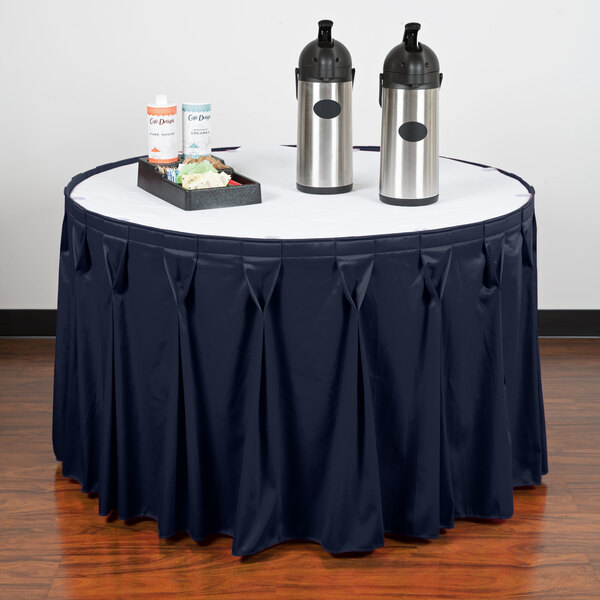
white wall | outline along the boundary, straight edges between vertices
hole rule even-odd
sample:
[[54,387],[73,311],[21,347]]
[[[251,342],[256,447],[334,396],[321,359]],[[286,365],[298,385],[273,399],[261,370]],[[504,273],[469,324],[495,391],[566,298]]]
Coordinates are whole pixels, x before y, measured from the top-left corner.
[[214,145],[236,145],[252,142],[295,143],[296,109],[293,73],[301,48],[316,35],[316,22],[324,17],[334,20],[334,35],[350,48],[357,72],[354,94],[354,143],[379,144],[378,76],[386,53],[402,39],[404,23],[412,20],[422,22],[420,39],[437,51],[445,78],[441,93],[441,154],[494,165],[519,174],[536,187],[539,234],[540,309],[600,309],[600,278],[596,264],[599,254],[600,194],[597,182],[600,165],[600,88],[598,40],[599,3],[593,0],[547,1],[422,0],[418,2],[337,0],[192,2],[105,0],[101,2],[32,0],[28,2],[3,1],[0,25],[0,164],[2,183],[0,206],[0,308],[54,308],[56,304],[59,237],[63,213],[63,188],[73,175],[103,163],[144,153],[146,139],[144,106],[157,93],[167,93],[172,101],[201,98],[213,101]]

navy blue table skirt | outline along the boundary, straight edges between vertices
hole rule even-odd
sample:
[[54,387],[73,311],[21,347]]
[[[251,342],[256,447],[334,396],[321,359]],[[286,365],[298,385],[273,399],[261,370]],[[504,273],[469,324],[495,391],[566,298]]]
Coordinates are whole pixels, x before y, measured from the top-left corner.
[[434,539],[458,517],[507,518],[513,514],[513,486],[539,484],[547,465],[537,332],[536,235],[532,188],[524,182],[532,197],[520,210],[488,222],[431,232],[333,240],[257,241],[171,233],[117,221],[85,211],[70,199],[71,188],[83,179],[125,161],[77,176],[66,190],[66,211],[62,231],[55,373],[53,443],[65,476],[77,479],[85,492],[98,491],[101,516],[116,509],[122,520],[142,515],[156,518],[161,538],[186,530],[196,540],[218,532],[233,536],[233,554],[249,555],[286,539],[316,540],[329,552],[365,551],[384,545],[384,532]]

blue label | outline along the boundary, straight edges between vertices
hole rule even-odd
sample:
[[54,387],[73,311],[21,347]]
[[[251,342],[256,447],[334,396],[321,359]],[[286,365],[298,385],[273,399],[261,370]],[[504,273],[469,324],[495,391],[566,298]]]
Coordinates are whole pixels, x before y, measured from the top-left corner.
[[188,104],[182,103],[182,111],[193,112],[207,112],[211,110],[211,104]]

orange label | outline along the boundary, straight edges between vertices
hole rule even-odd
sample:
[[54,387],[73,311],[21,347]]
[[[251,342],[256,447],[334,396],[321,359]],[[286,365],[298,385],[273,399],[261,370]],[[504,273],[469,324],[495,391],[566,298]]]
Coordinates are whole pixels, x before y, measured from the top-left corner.
[[152,115],[175,115],[177,111],[177,104],[172,106],[158,107],[153,107],[147,106],[147,114]]
[[178,159],[166,159],[168,160],[153,158],[149,156],[148,158],[148,162],[156,164],[170,164],[174,163],[178,161]]

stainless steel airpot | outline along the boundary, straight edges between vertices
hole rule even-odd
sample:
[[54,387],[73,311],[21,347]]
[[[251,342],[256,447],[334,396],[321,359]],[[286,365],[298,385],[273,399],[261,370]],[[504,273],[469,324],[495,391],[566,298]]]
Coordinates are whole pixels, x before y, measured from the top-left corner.
[[429,47],[417,41],[417,34],[421,27],[419,23],[408,23],[405,28],[403,42],[392,49],[384,61],[383,72],[380,76],[379,101],[382,108],[382,116],[379,195],[382,202],[395,205],[414,206],[431,204],[437,201],[439,196],[438,117],[438,98],[442,77],[437,56]]
[[300,191],[315,194],[331,194],[347,192],[352,189],[353,180],[352,157],[352,89],[355,72],[349,51],[342,43],[332,38],[332,20],[319,21],[318,38],[310,43],[302,50],[296,70],[296,95],[298,100],[297,187]]

